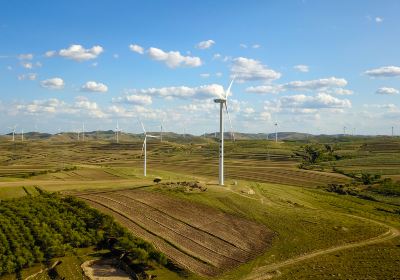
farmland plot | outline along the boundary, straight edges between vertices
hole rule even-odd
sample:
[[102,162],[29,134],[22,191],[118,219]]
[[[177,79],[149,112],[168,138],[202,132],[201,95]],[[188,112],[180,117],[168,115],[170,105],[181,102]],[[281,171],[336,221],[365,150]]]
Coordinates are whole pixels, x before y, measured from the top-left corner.
[[264,252],[270,244],[273,236],[272,232],[264,226],[248,220],[224,213],[209,207],[172,198],[159,194],[138,190],[125,190],[123,191],[89,193],[77,195],[87,201],[93,206],[112,215],[121,223],[131,230],[136,235],[150,241],[170,258],[182,266],[194,272],[202,275],[213,276],[244,263]]

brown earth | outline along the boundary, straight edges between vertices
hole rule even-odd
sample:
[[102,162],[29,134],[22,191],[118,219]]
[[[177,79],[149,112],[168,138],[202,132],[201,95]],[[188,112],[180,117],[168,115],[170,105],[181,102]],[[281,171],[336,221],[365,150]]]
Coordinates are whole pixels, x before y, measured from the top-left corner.
[[210,207],[156,193],[139,190],[122,190],[118,191],[83,193],[77,195],[85,200],[92,206],[112,216],[134,234],[150,242],[177,264],[197,274],[208,276],[214,276],[248,261],[266,250],[270,244],[274,233],[261,224],[219,211]]

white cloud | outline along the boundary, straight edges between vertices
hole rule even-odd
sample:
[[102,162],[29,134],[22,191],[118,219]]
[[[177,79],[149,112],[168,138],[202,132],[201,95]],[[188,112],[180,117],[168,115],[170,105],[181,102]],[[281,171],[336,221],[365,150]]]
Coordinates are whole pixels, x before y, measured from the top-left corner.
[[238,82],[253,81],[262,81],[267,82],[278,79],[282,76],[280,73],[268,68],[267,66],[263,65],[260,61],[243,57],[238,57],[233,60],[230,70],[231,70],[231,77],[235,76]]
[[142,54],[144,54],[144,48],[139,45],[135,44],[130,44],[129,47],[130,50],[137,53]]
[[64,88],[65,84],[63,80],[63,79],[56,77],[55,78],[47,79],[40,82],[42,83],[40,83],[42,87],[50,89],[57,90]]
[[202,73],[201,72],[200,77],[205,78],[209,78],[210,76],[210,74],[208,73]]
[[377,94],[386,95],[392,95],[400,93],[398,92],[400,91],[394,88],[388,87],[383,87],[379,88],[376,92]]
[[151,88],[145,89],[132,89],[127,91],[127,94],[142,95],[156,96],[164,98],[175,98],[188,99],[190,98],[197,99],[218,98],[224,95],[224,90],[222,86],[217,84],[212,84],[208,85],[205,85],[197,87],[178,86],[176,87]]
[[99,92],[103,93],[108,91],[108,87],[104,84],[102,83],[98,83],[94,81],[88,81],[81,87],[81,91],[94,92]]
[[29,114],[52,113],[60,112],[60,109],[64,108],[65,106],[66,105],[64,101],[59,100],[55,98],[50,98],[52,99],[42,100],[35,100],[29,103],[25,104],[17,104],[16,107],[17,110],[22,113]]
[[32,60],[33,58],[33,54],[27,53],[29,54],[22,54],[18,55],[18,59],[21,60]]
[[254,49],[262,48],[261,47],[261,45],[257,44],[253,44],[252,47]]
[[310,91],[321,90],[328,91],[329,87],[335,89],[329,90],[329,94],[330,93],[341,95],[347,95],[352,94],[351,90],[344,89],[340,88],[347,85],[347,81],[345,79],[333,77],[328,78],[323,78],[314,80],[300,81],[293,81],[285,84],[277,85],[272,84],[259,86],[254,86],[246,88],[246,92],[265,94],[271,93],[274,94],[290,90],[297,91]]
[[79,45],[71,45],[70,47],[66,49],[62,49],[59,51],[59,55],[66,58],[71,59],[72,59],[79,62],[94,59],[98,57],[103,51],[103,47],[96,45],[89,49],[85,49],[83,46]]
[[344,87],[348,84],[346,80],[342,78],[331,77],[329,78],[324,78],[315,80],[301,81],[293,81],[286,84],[284,86],[286,90],[319,90],[324,88],[333,87]]
[[381,17],[375,17],[375,22],[378,23],[382,23],[384,19]]
[[50,58],[48,57],[52,57],[56,55],[58,53],[56,51],[52,50],[48,51],[44,54],[44,56]]
[[21,62],[21,66],[26,69],[32,69],[33,68],[33,64],[30,62]]
[[217,53],[216,52],[213,56],[213,60],[220,59],[222,57],[221,54]]
[[376,78],[379,77],[393,77],[400,76],[400,67],[394,66],[386,66],[382,67],[365,71],[364,74],[368,75],[368,76]]
[[281,85],[263,85],[261,86],[253,86],[246,88],[245,92],[264,94],[275,94],[279,93],[283,90]]
[[87,98],[82,96],[79,96],[75,98],[75,103],[71,106],[73,110],[74,109],[79,110],[82,115],[86,115],[93,118],[106,118],[107,116],[99,107],[97,103],[91,101]]
[[113,58],[118,59],[119,58],[119,54],[113,54]]
[[205,40],[207,41],[202,41],[197,44],[196,47],[199,49],[207,49],[212,47],[215,43],[215,41],[211,40]]
[[239,48],[244,48],[244,49],[249,47],[245,44],[243,43],[242,42],[239,46],[241,47]]
[[338,109],[351,108],[351,104],[350,100],[346,99],[341,99],[337,98],[325,93],[319,93],[315,96],[307,96],[302,94],[298,95],[286,96],[282,97],[279,101],[281,107],[286,108],[296,108],[317,109],[336,108]]
[[340,88],[335,88],[333,89],[328,91],[328,93],[334,94],[337,95],[352,95],[354,92],[352,90]]
[[30,81],[36,80],[37,76],[37,74],[35,73],[27,73],[29,74],[24,74],[20,75],[17,77],[19,81],[20,80],[32,80]]
[[151,96],[145,95],[137,95],[133,94],[131,95],[127,95],[122,97],[114,98],[113,97],[113,102],[120,103],[124,103],[138,105],[150,105],[152,104],[152,100]]
[[163,61],[167,66],[171,68],[175,68],[183,66],[192,67],[198,67],[202,65],[202,60],[198,57],[189,56],[185,56],[181,55],[179,51],[174,51],[166,52],[162,50],[157,48],[152,47],[148,49],[148,55],[149,55],[151,59],[158,61]]
[[309,66],[305,65],[295,65],[293,68],[298,71],[301,72],[305,72],[303,73],[309,72]]
[[222,72],[218,72],[214,74],[218,77],[222,77],[223,73]]

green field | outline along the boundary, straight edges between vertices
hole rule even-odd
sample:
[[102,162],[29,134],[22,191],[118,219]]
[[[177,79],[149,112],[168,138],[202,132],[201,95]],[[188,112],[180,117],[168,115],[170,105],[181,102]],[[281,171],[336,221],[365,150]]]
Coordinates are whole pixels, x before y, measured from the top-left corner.
[[[396,182],[400,177],[400,139],[379,137],[361,138],[354,137],[334,138],[327,137],[310,141],[288,141],[275,143],[263,140],[243,140],[226,143],[226,186],[217,186],[217,161],[218,145],[211,139],[200,139],[175,142],[148,141],[148,178],[142,175],[141,141],[134,141],[117,144],[104,141],[70,142],[41,140],[13,143],[4,141],[0,143],[0,199],[6,199],[38,195],[36,187],[46,191],[72,195],[89,194],[100,190],[107,192],[124,189],[137,189],[167,197],[207,206],[222,212],[253,221],[264,226],[275,233],[269,248],[248,262],[224,271],[212,278],[219,279],[340,279],[396,279],[400,273],[398,265],[400,258],[399,242],[400,214],[400,199]],[[298,154],[305,145],[316,145],[323,150],[324,144],[333,145],[335,157],[323,157],[315,163],[306,166]],[[77,267],[86,259],[87,253],[69,254],[62,264],[77,268],[65,279],[80,279],[82,273]],[[179,273],[163,268],[153,272],[161,279],[198,279],[203,277],[190,272]],[[206,191],[169,187],[163,182],[199,181],[207,187]],[[379,175],[380,179],[368,185],[364,185],[359,178],[362,174]],[[351,190],[342,194],[328,190],[330,184],[342,185]],[[393,179],[391,185],[384,185],[380,182],[386,178]],[[152,182],[155,177],[162,178],[160,186]],[[34,268],[22,272],[24,276]],[[11,275],[0,279],[14,279]]]

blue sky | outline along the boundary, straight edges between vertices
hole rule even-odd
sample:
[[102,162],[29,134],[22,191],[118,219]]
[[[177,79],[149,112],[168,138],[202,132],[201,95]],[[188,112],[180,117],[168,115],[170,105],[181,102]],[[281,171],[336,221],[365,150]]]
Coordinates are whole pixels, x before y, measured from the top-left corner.
[[295,131],[313,133],[341,133],[345,125],[348,131],[363,134],[390,134],[392,125],[400,135],[400,30],[400,1],[316,1],[304,0],[282,1],[88,1],[4,1],[0,4],[0,133],[8,133],[11,126],[18,125],[17,130],[51,132],[77,130],[83,121],[88,130],[114,129],[117,121],[124,131],[139,132],[138,118],[142,119],[149,130],[156,130],[163,119],[166,130],[197,134],[218,130],[218,107],[212,100],[223,93],[231,78],[237,76],[228,103],[235,131],[250,132],[273,132],[273,122],[278,121],[280,131]]

